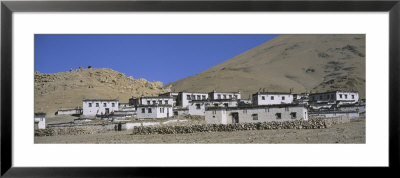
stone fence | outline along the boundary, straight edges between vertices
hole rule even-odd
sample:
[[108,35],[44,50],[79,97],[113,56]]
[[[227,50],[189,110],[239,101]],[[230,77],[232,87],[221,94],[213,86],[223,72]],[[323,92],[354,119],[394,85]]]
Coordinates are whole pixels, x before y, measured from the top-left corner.
[[173,126],[151,127],[134,127],[132,133],[135,135],[160,134],[182,134],[187,133],[210,132],[226,132],[248,130],[260,130],[283,129],[319,129],[328,128],[335,124],[350,122],[350,119],[347,117],[338,117],[336,118],[331,118],[327,119],[321,118],[316,118],[310,119],[306,121],[302,120],[288,121],[279,122],[273,121],[274,122],[252,123],[247,123],[225,124],[208,124],[200,125],[178,126]]

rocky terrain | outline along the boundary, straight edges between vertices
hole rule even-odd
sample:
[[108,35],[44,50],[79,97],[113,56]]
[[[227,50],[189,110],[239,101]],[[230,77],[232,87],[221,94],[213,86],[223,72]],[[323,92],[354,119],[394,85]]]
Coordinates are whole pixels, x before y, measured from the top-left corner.
[[273,39],[196,75],[168,84],[173,90],[180,91],[199,91],[206,92],[214,90],[225,91],[233,91],[242,90],[242,98],[248,98],[250,94],[254,93],[261,90],[270,91],[288,91],[291,89],[295,92],[315,92],[339,89],[348,90],[358,90],[361,98],[365,98],[365,35],[281,35]]
[[78,106],[82,106],[82,99],[86,98],[87,99],[99,98],[112,99],[118,98],[120,102],[127,103],[130,97],[134,96],[137,97],[143,95],[149,96],[170,91],[170,88],[164,87],[162,83],[158,81],[153,81],[151,82],[144,79],[135,79],[131,76],[126,76],[122,73],[109,69],[88,68],[88,69],[79,68],[68,72],[61,72],[53,74],[41,74],[40,72],[36,72],[34,76],[35,80],[34,85],[35,94],[34,102],[35,112],[44,112],[50,116],[54,115],[57,110],[63,108],[74,108]]

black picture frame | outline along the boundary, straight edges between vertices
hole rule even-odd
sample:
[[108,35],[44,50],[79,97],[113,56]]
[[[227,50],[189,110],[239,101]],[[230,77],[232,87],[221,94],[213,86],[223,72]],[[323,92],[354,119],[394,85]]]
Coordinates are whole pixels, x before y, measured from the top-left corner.
[[[400,1],[371,1],[2,1],[1,4],[1,175],[7,177],[103,177],[155,176],[178,176],[181,172],[175,168],[125,168],[121,167],[115,168],[110,167],[104,168],[97,168],[93,167],[87,168],[21,168],[12,166],[12,46],[12,24],[13,12],[107,12],[114,11],[118,12],[135,11],[160,11],[165,12],[174,11],[178,12],[191,11],[213,12],[214,11],[256,11],[261,12],[265,11],[278,12],[353,12],[389,12],[389,109],[389,168],[377,168],[384,171],[395,170],[399,167],[399,110],[400,92],[399,88],[400,72],[400,49],[399,45],[400,41]],[[196,168],[185,168],[185,172],[195,172],[197,176],[202,175],[206,176],[217,169],[211,168],[207,171],[199,170]],[[224,175],[236,173],[231,170],[227,170],[218,168],[218,172]],[[249,175],[256,173],[261,173],[266,170],[252,169]],[[341,175],[340,173],[333,171],[329,171],[329,175]],[[286,173],[297,175],[299,172],[285,171]],[[375,169],[365,169],[367,172]]]

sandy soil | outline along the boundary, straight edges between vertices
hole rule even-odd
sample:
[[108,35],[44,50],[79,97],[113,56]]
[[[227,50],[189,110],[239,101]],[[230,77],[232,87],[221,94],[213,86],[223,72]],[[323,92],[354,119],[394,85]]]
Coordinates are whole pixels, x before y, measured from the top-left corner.
[[131,131],[124,131],[118,132],[112,131],[105,133],[86,135],[71,135],[42,137],[35,137],[35,143],[366,143],[365,132],[365,119],[358,119],[349,123],[334,125],[333,127],[325,129],[307,129],[300,130],[296,129],[274,130],[260,130],[248,131],[226,132],[204,133],[182,134],[160,135],[131,135]]

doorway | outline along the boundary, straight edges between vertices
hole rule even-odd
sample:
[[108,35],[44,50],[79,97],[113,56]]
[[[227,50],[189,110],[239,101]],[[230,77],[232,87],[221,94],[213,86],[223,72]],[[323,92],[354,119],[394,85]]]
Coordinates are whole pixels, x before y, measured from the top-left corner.
[[232,119],[232,123],[239,123],[239,117],[238,112],[233,112],[232,114],[231,112]]

